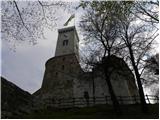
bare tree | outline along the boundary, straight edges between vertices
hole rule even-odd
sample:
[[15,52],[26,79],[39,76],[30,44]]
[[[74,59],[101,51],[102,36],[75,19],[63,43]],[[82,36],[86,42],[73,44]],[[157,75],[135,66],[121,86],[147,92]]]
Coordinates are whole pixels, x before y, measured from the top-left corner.
[[[121,39],[125,42],[126,48],[128,49],[128,53],[130,61],[131,61],[132,67],[134,71],[137,82],[138,87],[139,89],[139,93],[141,100],[142,108],[145,113],[147,110],[146,102],[145,100],[144,93],[141,81],[141,79],[140,75],[141,75],[139,70],[142,69],[138,67],[140,67],[140,63],[143,63],[145,57],[147,53],[152,47],[152,43],[153,43],[155,39],[158,35],[156,30],[151,29],[149,29],[153,27],[149,25],[148,26],[143,22],[141,22],[137,24],[135,24],[137,20],[137,16],[135,16],[132,14],[131,13],[127,14],[126,15],[125,11],[122,11],[122,17],[118,19],[121,21],[120,25],[121,23],[120,35]],[[131,11],[132,9],[132,5],[129,9]],[[126,7],[125,3],[124,6],[125,7]]]
[[[127,2],[123,1],[119,2],[112,2],[108,1],[110,2],[86,2],[83,4],[81,4],[82,7],[87,8],[89,14],[89,9],[94,8],[95,8],[95,11],[90,14],[86,15],[84,20],[82,20],[82,22],[84,26],[80,25],[82,26],[86,32],[85,35],[93,40],[99,40],[102,44],[104,46],[104,50],[102,52],[106,53],[106,50],[108,54],[104,54],[104,56],[106,55],[115,54],[115,51],[119,51],[118,54],[124,57],[124,59],[128,60],[135,74],[136,79],[139,90],[139,94],[141,99],[142,109],[145,113],[147,110],[146,102],[145,100],[144,93],[141,81],[141,75],[140,71],[143,69],[141,65],[144,65],[144,60],[147,54],[151,49],[153,43],[157,37],[158,36],[157,31],[152,25],[153,24],[147,24],[139,19],[137,16],[135,9],[138,3],[133,1]],[[102,31],[100,32],[101,28],[105,28],[109,29],[107,33],[112,33],[113,38],[112,39],[108,39],[108,34],[103,34],[106,33],[106,32]],[[114,28],[116,29],[112,29],[108,26],[112,25],[113,22],[114,24]],[[107,17],[105,17],[105,14],[107,14]],[[107,44],[110,42],[112,44]],[[89,7],[86,5],[90,5]],[[116,39],[120,38],[120,40]],[[106,18],[109,17],[109,19]],[[89,18],[89,20],[86,19]],[[95,18],[94,20],[92,19]],[[114,32],[111,31],[113,30]]]
[[147,62],[146,66],[149,71],[154,73],[155,75],[159,75],[159,53],[156,54],[152,56],[145,61]]
[[1,1],[1,14],[2,12],[1,18],[2,22],[1,26],[2,40],[6,40],[13,43],[13,44],[19,42],[26,42],[26,41],[32,44],[33,45],[37,43],[38,39],[42,38],[44,39],[45,38],[44,31],[45,28],[52,30],[56,28],[58,20],[63,16],[61,15],[57,15],[58,11],[62,9],[62,10],[66,10],[69,12],[70,6],[71,8],[70,3],[68,3],[61,1],[49,1],[51,2],[43,1],[38,1],[40,0],[34,1],[18,1],[12,0],[14,1]]
[[144,68],[146,69],[143,69],[141,77],[142,81],[142,83],[143,83],[145,87],[150,88],[150,91],[154,93],[151,94],[156,95],[158,96],[159,92],[159,53],[158,53],[154,55],[153,54],[150,58],[149,56],[145,61],[147,62],[145,62],[145,66]]
[[[115,11],[111,11],[113,7],[114,8],[117,7],[117,2],[103,2],[93,1],[95,2],[90,2],[82,3],[82,5],[88,4],[88,7],[84,9],[86,9],[86,14],[82,17],[82,21],[80,22],[80,26],[82,29],[82,31],[86,31],[82,34],[85,36],[85,40],[91,42],[92,42],[92,47],[94,52],[91,53],[90,59],[87,60],[89,64],[93,66],[93,68],[98,65],[101,66],[104,72],[106,80],[113,104],[114,107],[117,113],[120,113],[120,109],[119,104],[112,86],[111,81],[111,76],[114,70],[113,68],[111,71],[111,66],[107,63],[112,63],[111,59],[110,57],[117,52],[114,51],[117,51],[117,46],[123,46],[121,41],[118,38],[117,40],[118,34],[118,26],[117,24],[118,22],[113,15],[114,13],[115,15]],[[107,55],[107,59],[105,58]],[[95,48],[99,47],[98,48],[98,49]],[[94,42],[97,41],[96,43]],[[102,8],[103,6],[103,10]]]
[[159,14],[158,16],[159,12],[158,10],[159,6],[159,1],[157,0],[155,1],[145,1],[145,2],[143,1],[139,2],[141,1],[136,2],[135,7],[136,14],[135,15],[142,20],[146,22],[148,22],[152,24],[159,23]]

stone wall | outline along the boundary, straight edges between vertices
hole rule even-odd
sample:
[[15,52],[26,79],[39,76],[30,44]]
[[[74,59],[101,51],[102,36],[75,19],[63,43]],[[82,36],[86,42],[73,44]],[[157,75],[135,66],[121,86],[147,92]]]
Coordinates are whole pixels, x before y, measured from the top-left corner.
[[[113,87],[114,93],[115,91],[116,96],[134,96],[134,95],[138,96],[138,90],[136,85],[134,76],[133,74],[127,65],[123,60],[124,59],[119,58],[115,56],[112,56],[111,58],[111,62],[107,64],[110,64],[111,68],[108,68],[112,70],[112,72],[110,72],[110,75],[111,83]],[[103,70],[104,72],[103,67],[105,66],[101,65],[95,69],[94,74],[95,88],[95,96],[97,97],[101,97],[108,96],[109,94],[108,87],[107,83],[105,79],[106,79]],[[133,102],[129,102],[127,103],[131,103]]]
[[48,93],[55,98],[69,98],[74,96],[74,89],[73,91],[76,81],[77,80],[78,80],[80,76],[78,75],[80,74],[84,71],[82,71],[76,57],[74,54],[70,54],[70,55],[59,56],[49,59],[46,64],[46,68],[45,73],[41,90],[40,89],[42,95],[43,94]]
[[[102,67],[98,66],[94,71],[95,72],[84,72],[81,68],[75,54],[69,54],[71,55],[66,55],[54,57],[50,59],[46,62],[46,68],[42,86],[40,90],[34,94],[40,95],[43,97],[41,98],[46,98],[50,97],[54,99],[71,98],[84,97],[84,92],[88,92],[89,96],[89,97],[93,97],[95,94],[95,97],[101,97],[110,96],[108,89],[108,87]],[[138,91],[135,82],[134,76],[127,65],[126,64],[123,60],[119,58],[114,56],[113,58],[112,56],[113,65],[110,65],[114,68],[115,66],[115,68],[114,72],[110,75],[111,77],[111,82],[116,95],[119,96],[127,96],[138,95]],[[93,83],[94,85],[96,87],[93,87]]]

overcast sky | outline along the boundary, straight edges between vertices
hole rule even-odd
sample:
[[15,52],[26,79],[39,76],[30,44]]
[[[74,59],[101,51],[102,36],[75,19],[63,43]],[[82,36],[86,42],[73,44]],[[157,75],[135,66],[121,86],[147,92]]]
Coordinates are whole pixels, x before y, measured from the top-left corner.
[[[65,23],[70,16],[71,14],[66,12],[63,10],[58,10],[56,14],[59,15],[63,15],[59,20],[58,25],[56,29],[52,31],[47,29],[45,29],[45,35],[46,39],[40,40],[39,39],[38,44],[33,46],[26,43],[22,43],[17,45],[16,47],[16,51],[11,50],[12,46],[9,42],[2,40],[2,47],[1,51],[2,57],[1,61],[2,69],[1,75],[8,80],[14,83],[20,87],[21,88],[31,93],[33,93],[41,87],[45,69],[45,63],[49,58],[54,57],[57,39],[58,36],[57,29],[62,28],[64,23]],[[76,22],[76,18],[74,23],[74,20],[71,21],[68,26],[72,26],[77,23]],[[75,16],[79,16],[80,13],[76,13]]]
[[15,52],[14,52],[8,48],[10,48],[10,46],[6,41],[2,41],[2,76],[6,78],[7,80],[11,81],[23,89],[32,93],[38,89],[41,85],[45,68],[45,63],[47,60],[48,59],[54,56],[55,49],[57,37],[57,32],[55,31],[56,32],[51,32],[49,33],[51,37],[47,37],[47,40],[38,41],[40,42],[36,45],[35,46],[27,45],[22,44],[22,45],[17,47]]

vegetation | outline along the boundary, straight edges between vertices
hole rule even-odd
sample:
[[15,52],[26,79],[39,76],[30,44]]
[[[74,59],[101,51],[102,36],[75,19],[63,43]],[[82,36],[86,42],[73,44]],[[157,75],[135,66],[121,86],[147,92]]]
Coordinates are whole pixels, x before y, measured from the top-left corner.
[[159,96],[159,53],[156,53],[156,54],[150,57],[146,60],[145,68],[143,70],[143,74],[141,79],[143,84],[144,84],[144,86],[149,88],[150,86],[150,91],[157,96]]
[[[159,1],[156,1],[143,2],[135,1],[91,1],[93,2],[86,1],[82,1],[76,9],[83,8],[85,13],[80,22],[80,27],[84,36],[84,41],[87,43],[92,45],[92,50],[88,50],[90,54],[86,57],[88,58],[83,61],[92,68],[93,68],[100,64],[102,66],[106,79],[113,104],[114,111],[110,105],[106,106],[99,106],[84,108],[62,109],[45,109],[36,111],[24,117],[33,118],[102,118],[158,118],[158,105],[147,105],[145,99],[144,95],[143,82],[145,85],[154,83],[158,84],[159,69],[157,70],[159,64],[152,53],[153,47],[155,40],[158,36],[158,28],[156,27],[159,21],[158,13]],[[52,29],[56,26],[58,19],[56,15],[57,7],[62,7],[65,9],[68,7],[66,3],[62,2],[54,2],[50,3],[44,1],[26,2],[27,4],[21,7],[21,2],[13,0],[13,1],[1,1],[2,9],[2,39],[10,41],[28,41],[34,45],[39,38],[44,38],[44,28]],[[120,106],[118,102],[114,91],[111,82],[110,77],[113,71],[107,63],[111,63],[110,56],[115,55],[123,58],[128,65],[129,65],[135,76],[139,91],[139,94],[141,98],[141,105],[143,112],[147,112],[147,114],[142,113],[140,109],[140,105],[134,105]],[[147,79],[152,76],[151,80]],[[156,71],[154,69],[156,65]],[[153,115],[155,111],[156,115]],[[120,112],[123,115],[119,115]],[[108,59],[106,63],[106,58]],[[153,75],[154,71],[156,73]],[[148,74],[150,76],[145,76]],[[155,78],[157,80],[152,80]],[[138,115],[137,117],[135,113]]]
[[[128,119],[132,118],[133,119],[158,119],[158,104],[150,104],[148,105],[149,109],[148,114],[144,114],[141,110],[141,108],[139,104],[135,105],[123,105],[121,106],[122,112],[124,114],[118,115],[116,114],[112,106],[113,105],[98,105],[93,107],[77,108],[69,108],[59,109],[51,108],[34,111],[31,113],[27,115],[21,116],[21,118],[38,119],[44,119],[42,118],[49,119],[118,119],[116,118],[121,119],[123,118]],[[19,117],[15,117],[15,118],[19,118],[20,116]]]
[[[157,4],[153,4],[153,2],[149,3],[148,2],[144,3],[131,1],[104,1],[96,1],[90,2],[86,2],[81,2],[80,6],[86,11],[80,23],[81,28],[84,33],[84,40],[88,42],[94,42],[93,44],[99,43],[96,47],[100,54],[95,54],[92,52],[94,55],[90,55],[95,59],[90,59],[93,60],[87,63],[98,64],[95,62],[101,62],[106,55],[108,58],[112,55],[116,55],[124,58],[125,61],[129,64],[135,75],[136,81],[138,86],[139,92],[141,99],[142,108],[144,112],[147,112],[147,108],[144,95],[144,91],[142,86],[141,77],[142,73],[140,72],[144,67],[146,55],[150,52],[155,39],[158,35],[157,30],[153,25],[153,24],[157,23],[158,19],[157,14],[150,14],[150,10],[143,9],[147,4],[150,9],[154,6],[155,13],[158,11]],[[113,104],[118,107],[118,103],[116,102],[116,98],[114,94],[114,90],[112,88],[112,84],[110,84],[110,79],[109,75],[111,74],[108,68],[104,62],[104,69],[110,93],[113,98]],[[146,17],[145,21],[136,16],[140,14],[140,13]],[[151,18],[149,22],[146,20],[148,17]],[[149,23],[154,19],[152,24]],[[96,43],[93,41],[97,41]]]
[[32,1],[22,1],[10,0],[8,1],[1,1],[1,14],[2,12],[1,19],[2,27],[3,29],[1,30],[2,34],[2,40],[8,41],[8,42],[12,43],[14,48],[14,46],[16,47],[18,43],[29,43],[32,45],[33,45],[37,44],[39,39],[45,39],[45,29],[54,30],[58,25],[59,18],[60,20],[62,16],[61,15],[57,15],[57,12],[62,10],[62,11],[66,10],[66,12],[69,12],[70,6],[70,4],[62,1],[49,1],[51,2],[45,1],[38,1],[40,0]]

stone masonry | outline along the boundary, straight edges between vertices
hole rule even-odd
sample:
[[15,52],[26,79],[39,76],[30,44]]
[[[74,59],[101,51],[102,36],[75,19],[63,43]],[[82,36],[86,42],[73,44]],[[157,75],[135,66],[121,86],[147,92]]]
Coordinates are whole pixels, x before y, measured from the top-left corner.
[[[109,96],[108,88],[103,71],[100,67],[94,68],[96,69],[92,72],[84,72],[81,67],[79,63],[79,48],[78,44],[79,40],[78,35],[74,26],[72,27],[65,28],[57,30],[59,34],[58,37],[57,46],[56,48],[55,57],[51,58],[47,61],[45,67],[45,71],[42,86],[38,91],[33,94],[36,96],[40,96],[41,99],[53,98],[54,100],[64,98],[82,97],[84,96],[84,92],[88,92],[89,96],[91,97],[95,96],[96,97],[100,97]],[[133,74],[127,65],[122,59],[112,55],[113,67],[119,66],[119,69],[116,69],[111,76],[111,82],[113,86],[116,95],[119,96],[129,96],[138,95],[138,91],[135,82],[134,76]]]

